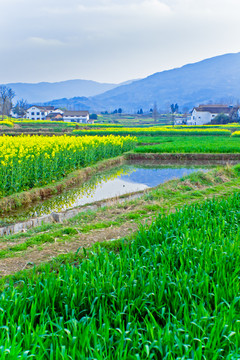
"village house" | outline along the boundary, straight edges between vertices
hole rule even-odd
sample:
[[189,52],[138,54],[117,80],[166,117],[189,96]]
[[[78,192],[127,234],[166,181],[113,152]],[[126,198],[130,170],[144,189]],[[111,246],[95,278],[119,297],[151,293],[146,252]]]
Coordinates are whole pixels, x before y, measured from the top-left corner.
[[50,113],[46,116],[46,120],[55,121],[63,121],[63,111],[56,109],[56,110]]
[[27,119],[36,120],[46,120],[46,118],[50,113],[58,111],[57,112],[62,111],[54,108],[54,106],[44,106],[32,105],[31,107],[27,109],[26,113],[26,117]]
[[93,121],[89,119],[89,112],[87,111],[70,111],[66,110],[64,111],[60,109],[55,109],[54,106],[44,106],[32,105],[31,107],[27,109],[25,118],[32,120],[53,120],[70,122],[85,123],[92,123]]
[[92,121],[89,120],[89,112],[87,111],[64,111],[63,114],[63,121],[70,122],[84,123],[88,123]]
[[216,116],[220,114],[224,114],[228,116],[232,113],[233,109],[233,106],[212,104],[208,104],[210,105],[199,105],[198,107],[194,107],[192,112],[191,119],[186,123],[189,125],[204,125],[210,123]]
[[62,121],[63,119],[63,115],[64,111],[60,109],[56,108],[58,109],[51,110],[51,111],[47,113],[46,118],[46,120],[58,121]]

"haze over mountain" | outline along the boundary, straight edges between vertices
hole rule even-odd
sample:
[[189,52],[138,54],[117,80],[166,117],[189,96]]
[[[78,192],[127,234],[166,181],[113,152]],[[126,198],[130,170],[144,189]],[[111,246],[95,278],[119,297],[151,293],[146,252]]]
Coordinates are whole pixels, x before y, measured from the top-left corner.
[[120,107],[125,111],[134,112],[141,108],[148,111],[153,105],[155,101],[159,108],[166,109],[172,103],[178,103],[181,108],[187,107],[189,108],[200,103],[217,102],[236,102],[240,97],[240,53],[222,55],[174,69],[153,74],[143,79],[132,82],[129,84],[116,87],[104,93],[88,98],[61,99],[51,103],[60,106],[64,103],[64,106],[73,109],[89,109],[93,111],[113,110]]
[[26,99],[28,103],[43,102],[49,101],[53,99],[64,98],[62,97],[70,98],[76,96],[87,96],[85,97],[93,96],[114,88],[120,84],[100,83],[88,80],[75,79],[77,80],[70,80],[58,82],[51,83],[47,82],[35,83],[10,83],[5,85],[15,90],[16,95],[15,100],[22,99],[20,98]]

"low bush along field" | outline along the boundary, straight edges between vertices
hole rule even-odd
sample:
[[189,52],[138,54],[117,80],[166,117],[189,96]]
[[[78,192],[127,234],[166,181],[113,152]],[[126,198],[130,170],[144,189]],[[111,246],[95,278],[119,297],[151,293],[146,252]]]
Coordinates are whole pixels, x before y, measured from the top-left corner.
[[51,137],[43,136],[21,136],[17,137],[1,136],[0,139],[0,197],[31,188],[35,186],[40,186],[59,179],[68,173],[81,167],[87,166],[105,158],[113,157],[130,150],[135,146],[136,139],[131,137],[119,137],[114,136],[102,137],[92,137],[88,136],[79,138],[78,137],[56,136]]
[[2,292],[0,298],[0,359],[7,359],[145,359],[223,359],[228,360],[239,359],[240,337],[240,291],[239,287],[240,255],[239,251],[240,241],[240,193],[219,201],[213,199],[202,204],[187,206],[168,216],[158,216],[149,227],[142,227],[131,242],[123,242],[118,251],[110,251],[105,248],[97,248],[91,251],[85,252],[86,258],[79,262],[75,260],[74,266],[63,265],[56,271],[50,271],[49,266],[42,267],[41,271],[19,277],[16,284],[12,279]]
[[240,141],[238,137],[207,136],[202,137],[186,136],[175,136],[173,137],[138,137],[138,144],[145,143],[143,144],[151,143],[159,143],[154,145],[150,145],[138,146],[135,150],[135,152],[144,153],[240,153]]

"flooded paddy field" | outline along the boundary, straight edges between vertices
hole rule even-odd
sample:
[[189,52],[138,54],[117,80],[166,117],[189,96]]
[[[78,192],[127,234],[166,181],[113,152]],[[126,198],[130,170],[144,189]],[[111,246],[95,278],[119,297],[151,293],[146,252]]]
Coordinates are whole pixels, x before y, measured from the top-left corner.
[[[61,212],[66,210],[104,200],[113,198],[124,195],[146,190],[173,179],[181,178],[194,172],[201,171],[208,171],[213,165],[206,164],[202,165],[190,164],[183,164],[179,165],[169,164],[159,165],[159,163],[133,162],[126,162],[126,163],[94,176],[89,180],[80,185],[75,186],[58,195],[54,195],[45,200],[37,202],[21,209],[11,212],[8,216],[8,221],[15,222],[22,218],[32,218],[50,214],[53,212]],[[6,216],[3,215],[0,220],[2,223],[6,222]]]

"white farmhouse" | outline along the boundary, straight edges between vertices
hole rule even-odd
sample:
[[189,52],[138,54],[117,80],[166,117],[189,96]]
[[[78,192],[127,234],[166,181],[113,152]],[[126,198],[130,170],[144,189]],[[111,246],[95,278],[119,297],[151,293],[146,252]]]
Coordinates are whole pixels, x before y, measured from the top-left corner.
[[89,112],[87,111],[64,111],[63,114],[63,121],[70,122],[87,123],[89,123]]
[[218,115],[222,113],[229,116],[232,110],[232,107],[227,105],[214,105],[210,104],[212,105],[199,105],[198,107],[194,107],[192,112],[191,119],[188,123],[190,125],[204,125],[209,123]]
[[27,119],[36,120],[45,120],[47,115],[55,110],[53,106],[44,106],[46,107],[34,105],[27,109],[26,113],[26,117]]

